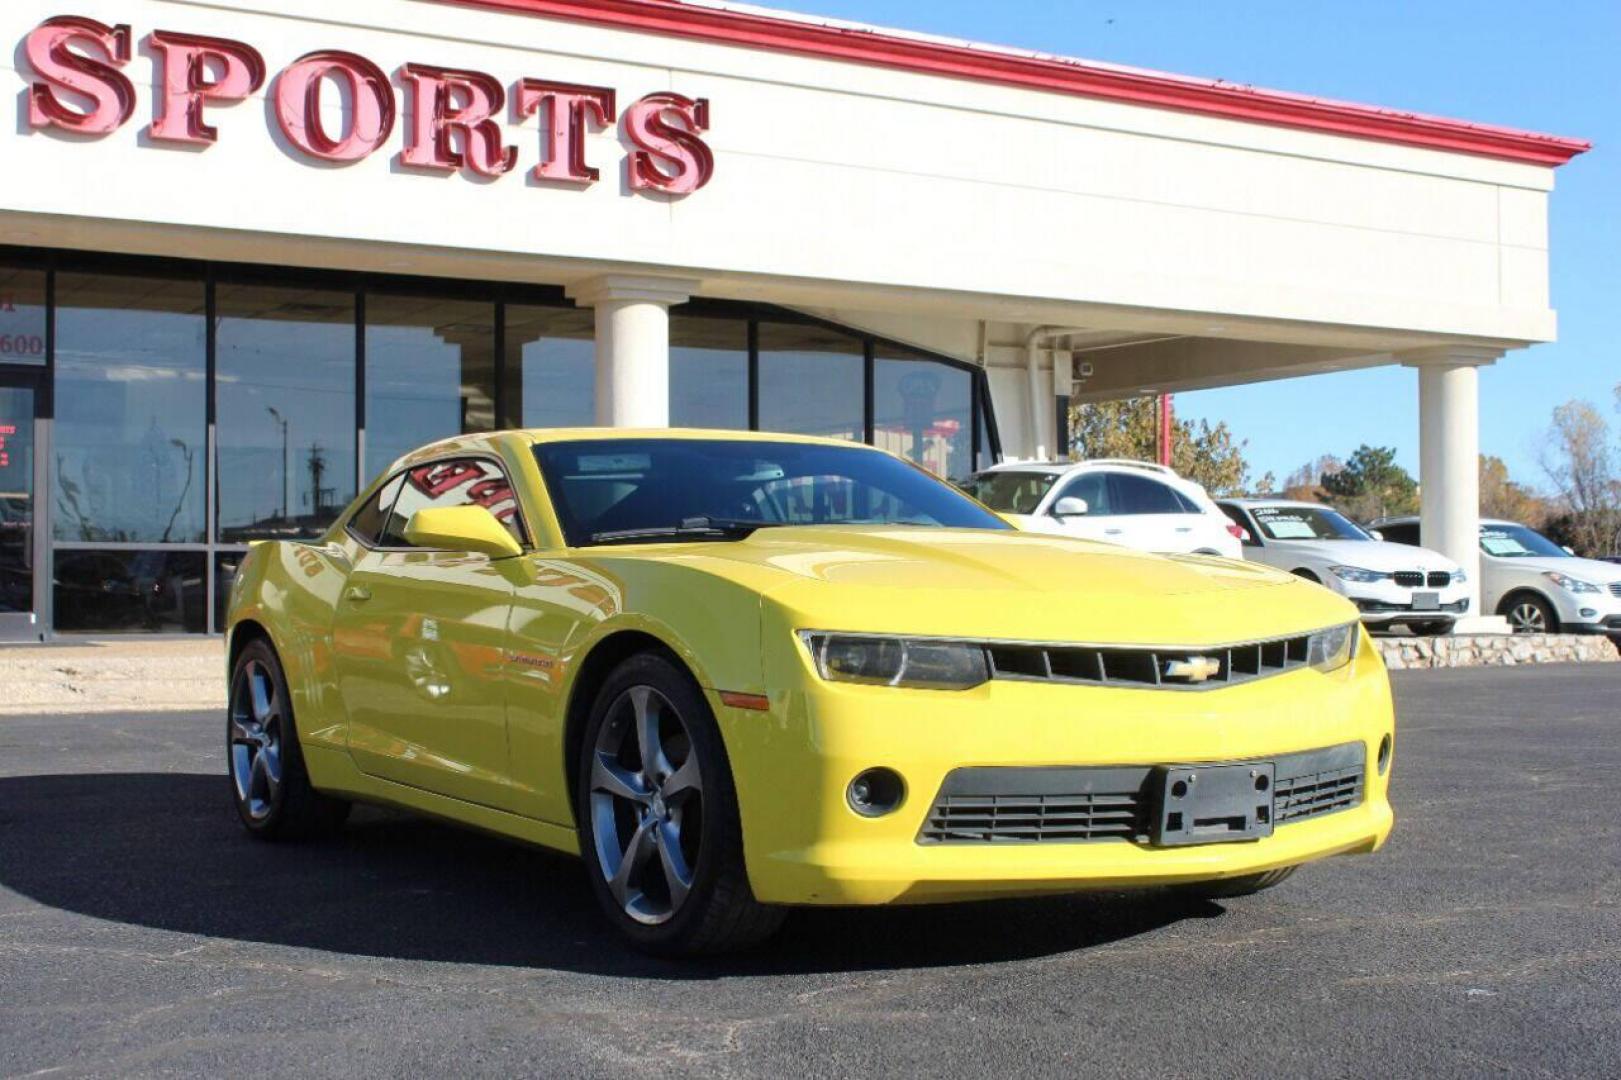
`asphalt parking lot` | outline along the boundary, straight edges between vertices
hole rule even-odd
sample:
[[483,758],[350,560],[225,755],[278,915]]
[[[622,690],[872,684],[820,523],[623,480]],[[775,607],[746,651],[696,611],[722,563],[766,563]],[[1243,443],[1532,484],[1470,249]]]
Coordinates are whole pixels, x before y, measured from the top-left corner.
[[0,717],[0,1075],[251,1073],[262,1075],[939,1075],[1035,1074],[1260,1075],[1612,1075],[1621,1056],[1621,830],[1611,786],[1621,771],[1621,667],[1594,666],[1399,673],[1398,831],[1383,853],[1313,866],[1275,891],[1225,904],[1179,903],[1159,894],[1080,897],[938,908],[798,913],[769,950],[725,963],[681,966],[627,954],[604,931],[574,862],[431,824],[367,811],[337,840],[313,846],[264,846],[242,836],[227,800],[214,715]]

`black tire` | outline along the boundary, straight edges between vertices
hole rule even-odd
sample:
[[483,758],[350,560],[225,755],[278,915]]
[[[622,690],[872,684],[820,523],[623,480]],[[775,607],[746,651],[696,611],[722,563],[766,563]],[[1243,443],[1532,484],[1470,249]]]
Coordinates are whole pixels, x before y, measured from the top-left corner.
[[[286,680],[277,653],[266,640],[250,641],[234,662],[227,707],[227,769],[233,805],[248,834],[263,840],[294,840],[326,834],[339,829],[350,814],[351,803],[324,795],[311,785],[301,751]],[[269,782],[269,750],[279,765],[280,780]],[[255,702],[252,681],[259,680],[263,697]]]
[[[747,879],[734,783],[719,728],[698,685],[679,663],[663,652],[643,652],[626,659],[609,675],[595,698],[580,745],[576,769],[575,811],[580,847],[592,890],[609,922],[637,949],[661,956],[693,956],[737,951],[762,942],[778,930],[786,911],[757,902]],[[651,804],[615,794],[594,777],[599,755],[604,754],[644,791],[665,791],[692,759],[697,764],[697,802]],[[648,701],[648,690],[658,699],[655,730],[680,734],[659,735],[658,756],[674,770],[652,768],[641,762],[640,737],[624,730],[640,716],[636,700]],[[628,902],[615,897],[608,863],[624,867],[644,826],[650,829],[648,846],[658,853],[642,856],[643,869],[624,875]],[[664,844],[679,852],[691,879],[683,898],[674,897]],[[617,740],[626,763],[600,745],[613,746]],[[629,910],[640,902],[669,912]],[[663,895],[649,902],[648,893],[660,893],[658,876],[664,876]],[[673,833],[660,833],[659,820],[674,826]],[[695,804],[697,829],[690,829]]]
[[[1524,592],[1509,596],[1500,604],[1499,614],[1508,617],[1513,633],[1557,633],[1559,629],[1559,618],[1551,603],[1536,593]],[[1540,626],[1535,625],[1540,620]]]
[[1185,884],[1175,887],[1175,891],[1185,898],[1211,901],[1230,899],[1246,896],[1274,887],[1291,877],[1299,866],[1289,866],[1268,871],[1237,877]]

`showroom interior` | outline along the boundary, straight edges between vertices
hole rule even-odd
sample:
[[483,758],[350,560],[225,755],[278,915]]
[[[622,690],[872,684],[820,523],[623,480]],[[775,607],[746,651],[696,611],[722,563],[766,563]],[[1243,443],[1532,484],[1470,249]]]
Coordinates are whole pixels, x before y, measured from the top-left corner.
[[[1535,363],[1534,345],[1557,334],[1548,291],[1547,205],[1557,167],[1586,148],[1575,140],[725,5],[549,0],[358,0],[349,4],[84,0],[69,9],[23,0],[0,13],[18,115],[0,133],[0,499],[5,550],[0,640],[79,634],[215,632],[229,574],[252,539],[320,535],[359,488],[402,452],[436,437],[508,426],[686,426],[791,431],[873,442],[952,478],[1005,457],[1044,458],[1062,452],[1064,404],[1386,365],[1415,370],[1425,544],[1476,567],[1479,370],[1494,363]],[[536,107],[467,112],[469,87]],[[429,78],[449,87],[434,116],[417,107]],[[188,47],[204,75],[173,74],[165,59]],[[471,151],[481,137],[511,151],[505,167]],[[651,115],[677,130],[661,143],[636,125]]]

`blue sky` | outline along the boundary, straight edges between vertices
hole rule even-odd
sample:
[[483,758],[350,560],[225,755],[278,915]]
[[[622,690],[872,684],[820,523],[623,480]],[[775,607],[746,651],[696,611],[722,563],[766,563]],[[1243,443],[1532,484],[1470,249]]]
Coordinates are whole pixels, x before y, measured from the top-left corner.
[[[1594,142],[1594,150],[1557,171],[1551,206],[1552,292],[1560,318],[1560,341],[1515,353],[1482,372],[1482,449],[1507,460],[1513,476],[1545,487],[1537,449],[1554,406],[1580,396],[1610,409],[1612,388],[1621,380],[1621,49],[1621,0],[1355,0],[1066,0],[774,0],[779,7],[884,25],[1580,137]],[[1180,395],[1179,414],[1227,421],[1248,444],[1254,472],[1285,473],[1324,452],[1345,456],[1361,442],[1396,446],[1402,464],[1417,470],[1417,374],[1396,367]]]

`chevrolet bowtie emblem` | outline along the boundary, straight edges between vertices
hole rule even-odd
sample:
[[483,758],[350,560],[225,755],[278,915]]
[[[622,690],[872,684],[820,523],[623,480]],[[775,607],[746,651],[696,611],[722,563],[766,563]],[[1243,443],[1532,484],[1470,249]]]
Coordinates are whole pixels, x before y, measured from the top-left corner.
[[1169,660],[1165,665],[1164,676],[1169,679],[1178,679],[1193,683],[1201,683],[1213,677],[1219,673],[1221,666],[1219,659],[1206,656],[1194,656],[1183,659]]

